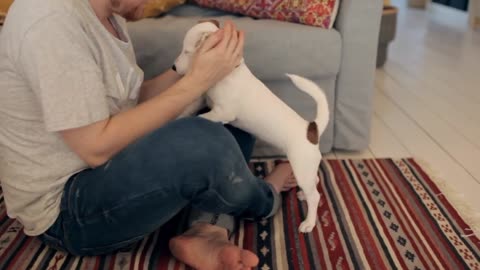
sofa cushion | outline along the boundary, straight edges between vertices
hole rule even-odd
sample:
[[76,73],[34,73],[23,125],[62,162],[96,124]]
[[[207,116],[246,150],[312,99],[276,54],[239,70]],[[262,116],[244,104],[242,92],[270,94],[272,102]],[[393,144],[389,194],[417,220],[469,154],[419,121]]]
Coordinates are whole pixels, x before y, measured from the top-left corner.
[[318,0],[302,1],[280,0],[267,1],[261,0],[245,0],[241,1],[235,0],[192,0],[197,4],[204,7],[214,8],[229,12],[241,14],[257,18],[272,19],[299,23],[321,27],[327,29],[332,28],[338,10],[339,0]]
[[185,3],[186,0],[148,0],[145,5],[143,17],[145,18],[150,17],[155,17],[165,13],[175,7]]
[[13,0],[1,0],[0,3],[0,13],[6,14],[9,8],[13,2]]
[[4,21],[6,17],[7,12],[10,6],[13,2],[13,0],[1,0],[0,3],[0,26],[3,25]]
[[162,72],[170,67],[180,52],[185,33],[203,17],[215,17],[220,21],[231,18],[240,28],[246,32],[245,59],[247,64],[258,78],[264,80],[277,80],[285,78],[284,73],[293,73],[312,78],[321,78],[334,76],[338,73],[341,56],[341,39],[339,34],[335,29],[328,30],[297,24],[272,20],[257,20],[247,17],[236,16],[213,10],[190,5],[184,5],[175,9],[166,16],[152,19],[145,19],[128,24],[130,35],[136,51],[138,63],[145,72],[146,78],[150,78]]

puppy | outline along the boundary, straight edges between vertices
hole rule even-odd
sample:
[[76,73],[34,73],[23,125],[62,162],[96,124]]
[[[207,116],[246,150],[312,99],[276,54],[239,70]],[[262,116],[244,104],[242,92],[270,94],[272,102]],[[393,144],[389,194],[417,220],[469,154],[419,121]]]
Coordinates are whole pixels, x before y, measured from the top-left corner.
[[[307,122],[269,90],[260,80],[255,77],[243,61],[236,69],[224,79],[207,91],[207,103],[212,110],[199,116],[215,122],[229,123],[252,134],[261,139],[277,147],[285,153],[292,167],[299,186],[304,194],[298,194],[299,199],[306,200],[308,207],[308,213],[306,219],[299,225],[299,230],[304,233],[311,232],[315,225],[320,194],[317,190],[318,176],[318,170],[322,157],[319,148],[319,140],[329,121],[329,112],[327,100],[323,91],[313,82],[299,76],[286,74],[298,88],[311,96],[317,102],[317,113],[315,121]],[[185,74],[189,67],[194,53],[207,38],[211,34],[219,29],[219,24],[215,21],[208,21],[197,24],[187,32],[184,40],[182,52],[175,62],[175,68],[179,74]]]
[[[203,95],[188,106],[185,109],[177,118],[178,119],[182,118],[196,115],[199,111],[207,106],[207,96]],[[183,47],[181,54],[193,54],[198,47],[205,41],[212,32],[209,31],[197,38],[195,35],[192,40],[189,40],[188,43],[194,42],[194,49],[190,50],[189,47]],[[211,23],[215,25],[216,29],[215,31],[219,29],[220,25],[218,21],[214,20],[200,20],[198,24],[205,23]],[[172,69],[182,75],[184,75],[186,71],[182,73],[178,72],[176,63],[172,67]],[[182,61],[178,57],[175,62]],[[187,42],[185,39],[184,44]]]

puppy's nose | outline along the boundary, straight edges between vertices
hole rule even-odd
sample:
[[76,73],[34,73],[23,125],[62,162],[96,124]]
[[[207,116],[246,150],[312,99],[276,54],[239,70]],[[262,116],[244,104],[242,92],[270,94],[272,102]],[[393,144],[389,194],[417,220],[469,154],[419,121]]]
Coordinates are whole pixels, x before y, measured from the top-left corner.
[[176,65],[173,65],[172,68],[176,73],[177,70]]

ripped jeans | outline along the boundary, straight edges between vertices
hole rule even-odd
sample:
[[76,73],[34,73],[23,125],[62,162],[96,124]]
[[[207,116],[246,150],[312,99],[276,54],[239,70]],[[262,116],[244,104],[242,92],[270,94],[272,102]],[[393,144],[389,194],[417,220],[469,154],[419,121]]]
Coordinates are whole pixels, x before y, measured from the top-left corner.
[[189,220],[190,225],[199,222],[208,222],[224,227],[230,231],[234,230],[233,216],[241,218],[255,219],[272,216],[278,210],[280,197],[269,183],[253,176],[246,163],[252,151],[254,140],[251,135],[230,126],[226,126],[196,117],[191,117],[174,121],[131,144],[105,164],[94,169],[87,169],[71,177],[65,186],[61,204],[61,212],[57,221],[39,238],[52,247],[79,256],[92,256],[113,252],[135,243],[156,230],[187,206],[194,209]]

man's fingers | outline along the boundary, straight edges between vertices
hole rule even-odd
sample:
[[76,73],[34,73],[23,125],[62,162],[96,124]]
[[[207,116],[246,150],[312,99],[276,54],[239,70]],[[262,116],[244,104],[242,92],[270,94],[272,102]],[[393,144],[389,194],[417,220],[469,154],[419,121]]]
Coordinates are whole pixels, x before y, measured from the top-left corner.
[[228,46],[232,37],[232,23],[229,21],[227,21],[223,29],[224,31],[224,35],[222,40],[218,46],[218,48],[223,50],[227,49]]
[[232,55],[235,57],[236,55],[234,54],[237,46],[238,44],[239,39],[238,32],[235,25],[232,25],[232,35],[230,41],[228,45],[227,50],[228,55]]
[[236,47],[234,51],[234,55],[237,57],[237,61],[239,61],[243,58],[243,54],[245,41],[245,35],[244,31],[238,31],[238,41],[236,45]]
[[204,42],[199,49],[198,52],[202,52],[200,53],[206,52],[217,46],[222,40],[224,35],[224,30],[222,29],[214,33],[209,36]]
[[[228,42],[226,48],[226,49],[228,53],[232,53],[234,49],[235,45],[234,46],[235,42],[236,34],[237,32],[235,24],[232,23],[234,22],[228,21],[230,27],[229,28],[229,35]],[[231,48],[233,45],[233,49]]]

